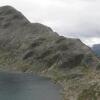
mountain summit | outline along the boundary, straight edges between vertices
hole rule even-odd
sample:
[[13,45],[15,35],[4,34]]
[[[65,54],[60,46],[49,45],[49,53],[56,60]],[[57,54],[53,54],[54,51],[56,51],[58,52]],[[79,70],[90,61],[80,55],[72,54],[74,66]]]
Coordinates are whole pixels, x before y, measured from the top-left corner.
[[[81,64],[96,68],[98,64],[98,60],[90,49],[89,47],[88,47],[84,44],[78,39],[64,38],[66,37],[60,36],[50,28],[44,25],[37,23],[32,23],[27,20],[22,13],[21,13],[12,7],[8,6],[3,6],[5,7],[0,7],[0,64],[12,66],[14,66],[10,68],[16,67],[13,69],[19,69],[23,71],[31,70],[35,67],[39,68],[38,70],[42,71],[43,70],[46,68],[48,69],[52,67],[53,66],[64,69],[71,68],[78,66]],[[32,65],[27,67],[29,68],[22,68],[22,69],[19,67],[22,62],[30,65]],[[19,65],[16,64],[18,63]]]

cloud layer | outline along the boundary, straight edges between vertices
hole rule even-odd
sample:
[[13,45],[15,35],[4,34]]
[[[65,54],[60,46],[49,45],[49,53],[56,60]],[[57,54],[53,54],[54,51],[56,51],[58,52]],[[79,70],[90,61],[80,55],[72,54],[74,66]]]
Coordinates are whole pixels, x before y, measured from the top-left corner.
[[100,27],[99,29],[100,23],[100,0],[0,0],[0,6],[6,5],[10,5],[15,7],[15,8],[19,10],[32,22],[38,22],[42,23],[51,27],[56,31],[62,35],[70,37],[80,38],[82,41],[89,45],[91,45],[95,43],[100,43]]

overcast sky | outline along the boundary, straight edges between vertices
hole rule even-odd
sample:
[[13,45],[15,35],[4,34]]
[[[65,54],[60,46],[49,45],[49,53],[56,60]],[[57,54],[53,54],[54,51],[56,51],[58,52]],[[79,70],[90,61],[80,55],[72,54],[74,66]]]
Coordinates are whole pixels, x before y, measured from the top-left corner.
[[0,0],[0,6],[9,5],[10,5],[21,11],[31,22],[39,22],[46,25],[50,26],[53,30],[57,32],[61,35],[63,35],[67,37],[70,37],[79,38],[88,45],[90,45],[90,46],[94,44],[100,43],[100,0]]

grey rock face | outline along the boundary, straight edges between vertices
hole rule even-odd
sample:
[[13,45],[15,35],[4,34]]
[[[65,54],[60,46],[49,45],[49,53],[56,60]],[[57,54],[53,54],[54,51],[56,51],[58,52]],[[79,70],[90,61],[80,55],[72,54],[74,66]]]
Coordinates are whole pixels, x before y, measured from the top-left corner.
[[[84,44],[78,39],[64,38],[66,37],[60,36],[50,28],[44,25],[37,23],[32,23],[27,20],[20,12],[16,10],[12,7],[8,6],[3,6],[5,7],[0,7],[0,52],[2,56],[0,56],[1,61],[1,65],[5,63],[9,64],[9,66],[10,66],[14,64],[17,65],[12,67],[18,67],[17,62],[21,61],[24,62],[28,62],[30,65],[35,66],[40,66],[41,69],[47,67],[45,68],[49,68],[53,66],[56,66],[60,68],[72,68],[81,64],[84,64],[90,67],[97,67],[99,62],[89,47],[88,47]],[[8,58],[7,61],[3,58]],[[15,61],[10,60],[8,59],[12,59]],[[28,69],[29,68],[25,69],[28,70]]]

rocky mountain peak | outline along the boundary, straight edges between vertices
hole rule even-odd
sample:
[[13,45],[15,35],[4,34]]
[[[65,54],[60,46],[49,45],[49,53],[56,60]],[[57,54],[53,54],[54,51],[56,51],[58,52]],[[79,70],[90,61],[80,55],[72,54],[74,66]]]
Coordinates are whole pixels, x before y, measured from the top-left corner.
[[22,15],[24,14],[22,14],[14,8],[10,6],[2,6],[4,7],[0,7],[0,25],[1,27],[0,28],[6,28],[11,26],[12,27],[16,25],[16,24],[20,25],[23,24],[24,26],[25,23],[29,23],[29,21]]
[[88,47],[84,44],[78,39],[74,39],[63,37],[65,36],[60,36],[50,28],[44,25],[37,23],[31,23],[25,18],[23,14],[18,11],[14,8],[9,6],[3,6],[5,7],[0,7],[0,55],[1,53],[0,60],[0,64],[4,64],[5,61],[5,65],[13,66],[15,69],[19,69],[23,70],[23,69],[19,67],[21,66],[20,63],[24,63],[23,66],[25,63],[29,64],[28,68],[24,68],[24,71],[30,70],[34,69],[34,66],[38,66],[37,67],[36,69],[41,70],[48,69],[52,67],[53,66],[55,66],[59,68],[72,68],[78,66],[82,65],[80,64],[86,65],[90,67],[97,67],[99,62],[98,60],[89,47]]

